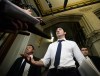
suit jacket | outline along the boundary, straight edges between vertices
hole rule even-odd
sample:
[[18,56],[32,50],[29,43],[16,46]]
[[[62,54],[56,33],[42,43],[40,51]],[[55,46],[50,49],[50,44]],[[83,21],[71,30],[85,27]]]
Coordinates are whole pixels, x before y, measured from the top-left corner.
[[100,57],[94,56],[88,56],[92,61],[100,73]]
[[[11,67],[6,76],[20,76],[18,75],[19,73],[19,69],[23,60],[23,59],[24,58],[20,57],[18,58],[17,58]],[[27,76],[41,76],[41,67],[39,66],[35,66],[37,65],[30,64],[30,66],[29,71]],[[34,57],[34,60],[39,60],[39,58]]]

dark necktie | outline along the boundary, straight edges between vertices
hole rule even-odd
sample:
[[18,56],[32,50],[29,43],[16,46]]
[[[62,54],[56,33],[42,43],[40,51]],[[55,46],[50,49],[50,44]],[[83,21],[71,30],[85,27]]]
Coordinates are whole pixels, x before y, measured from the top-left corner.
[[54,65],[56,69],[57,68],[60,62],[60,57],[62,45],[61,42],[65,40],[59,40],[58,43],[59,41],[56,54],[55,59]]
[[23,74],[26,63],[25,59],[21,66],[19,70],[19,76],[23,76],[21,75]]

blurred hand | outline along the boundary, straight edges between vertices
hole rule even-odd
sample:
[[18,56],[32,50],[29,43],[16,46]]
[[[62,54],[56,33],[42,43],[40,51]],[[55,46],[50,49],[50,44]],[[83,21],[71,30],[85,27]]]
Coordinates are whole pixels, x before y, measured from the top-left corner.
[[31,58],[28,54],[24,53],[26,54],[19,54],[29,63],[31,63]]
[[23,9],[27,14],[31,15],[32,13],[31,9]]
[[42,21],[42,18],[40,17],[35,17],[39,20]]

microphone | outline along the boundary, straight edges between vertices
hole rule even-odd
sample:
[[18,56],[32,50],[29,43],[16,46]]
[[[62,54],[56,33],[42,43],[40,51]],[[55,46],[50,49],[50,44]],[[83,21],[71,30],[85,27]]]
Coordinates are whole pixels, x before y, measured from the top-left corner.
[[51,5],[50,1],[46,0],[47,4],[48,4],[49,8],[52,8],[52,3]]

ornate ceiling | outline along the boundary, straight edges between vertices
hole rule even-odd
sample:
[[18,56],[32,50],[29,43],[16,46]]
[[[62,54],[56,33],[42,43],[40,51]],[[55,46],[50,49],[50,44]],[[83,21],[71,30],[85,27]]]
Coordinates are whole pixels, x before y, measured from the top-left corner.
[[[47,15],[55,14],[55,13],[59,13],[59,12],[67,11],[67,10],[71,10],[71,9],[79,8],[79,7],[87,6],[87,5],[91,5],[91,4],[99,3],[100,2],[100,0],[68,0],[67,6],[65,7],[65,9],[63,7],[64,7],[64,2],[65,0],[34,0],[36,5],[38,8],[42,16],[47,16]],[[49,6],[49,3],[51,6]],[[67,1],[67,0],[66,1]]]

